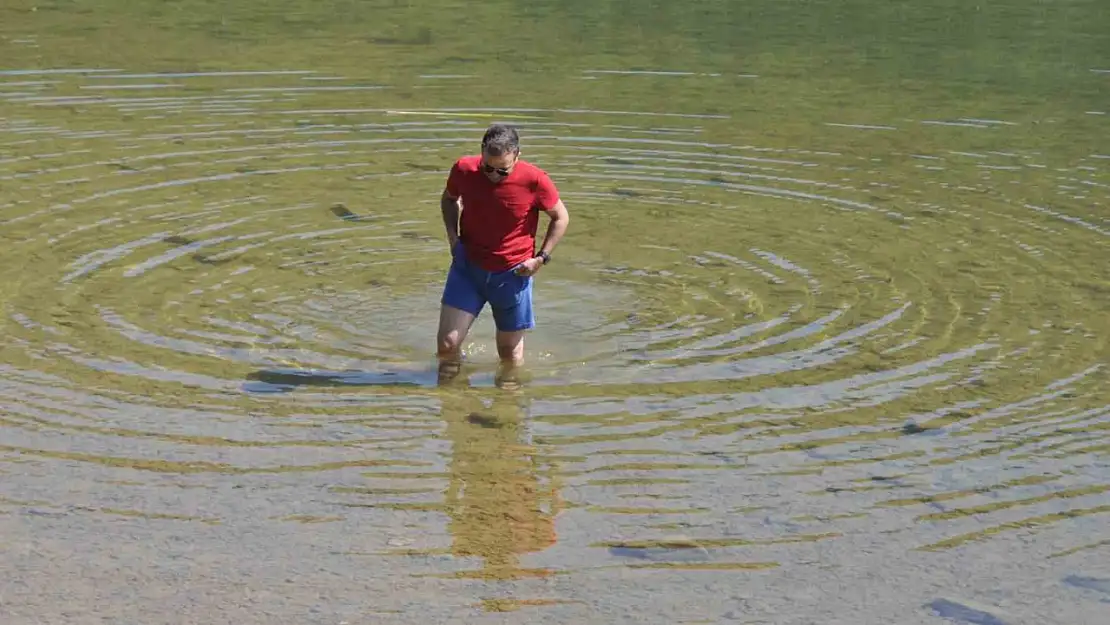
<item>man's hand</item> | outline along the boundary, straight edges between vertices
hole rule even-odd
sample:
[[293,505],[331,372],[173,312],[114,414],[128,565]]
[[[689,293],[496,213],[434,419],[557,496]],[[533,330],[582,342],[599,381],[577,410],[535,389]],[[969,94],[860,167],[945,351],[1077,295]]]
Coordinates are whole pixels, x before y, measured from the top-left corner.
[[543,259],[539,257],[535,257],[525,261],[518,266],[515,272],[518,275],[526,277],[535,275],[544,264]]

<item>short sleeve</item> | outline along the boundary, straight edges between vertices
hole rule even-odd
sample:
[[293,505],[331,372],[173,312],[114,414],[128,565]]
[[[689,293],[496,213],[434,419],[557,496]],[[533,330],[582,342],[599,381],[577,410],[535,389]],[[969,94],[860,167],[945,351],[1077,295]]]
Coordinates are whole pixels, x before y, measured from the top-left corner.
[[460,162],[456,161],[451,168],[446,181],[446,190],[449,195],[454,198],[459,198],[462,193],[462,180],[463,176]]
[[542,210],[550,210],[554,208],[560,199],[558,191],[554,183],[548,175],[544,172],[540,172],[537,180],[536,197],[536,205]]

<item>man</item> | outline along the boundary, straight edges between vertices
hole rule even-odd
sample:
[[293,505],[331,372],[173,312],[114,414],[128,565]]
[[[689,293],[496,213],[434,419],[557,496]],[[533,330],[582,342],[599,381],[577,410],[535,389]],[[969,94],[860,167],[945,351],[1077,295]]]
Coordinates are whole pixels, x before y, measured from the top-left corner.
[[[441,199],[441,209],[452,259],[442,294],[437,346],[441,375],[457,374],[461,361],[461,348],[473,323],[485,305],[489,304],[495,321],[497,350],[502,364],[512,369],[523,363],[525,332],[535,326],[532,305],[532,279],[551,259],[551,254],[567,229],[570,218],[553,182],[543,170],[521,159],[518,132],[511,126],[495,124],[488,128],[482,140],[480,154],[459,158],[451,168]],[[550,218],[543,243],[537,253],[535,246],[536,234],[541,210]]]

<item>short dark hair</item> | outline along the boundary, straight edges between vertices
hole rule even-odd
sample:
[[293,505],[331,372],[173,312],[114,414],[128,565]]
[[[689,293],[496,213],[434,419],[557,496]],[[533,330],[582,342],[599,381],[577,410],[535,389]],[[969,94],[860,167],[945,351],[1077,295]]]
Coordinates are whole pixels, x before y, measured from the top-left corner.
[[505,154],[514,153],[519,151],[519,136],[517,130],[512,126],[504,124],[493,124],[487,130],[482,139],[482,146],[483,150],[494,156],[499,156]]

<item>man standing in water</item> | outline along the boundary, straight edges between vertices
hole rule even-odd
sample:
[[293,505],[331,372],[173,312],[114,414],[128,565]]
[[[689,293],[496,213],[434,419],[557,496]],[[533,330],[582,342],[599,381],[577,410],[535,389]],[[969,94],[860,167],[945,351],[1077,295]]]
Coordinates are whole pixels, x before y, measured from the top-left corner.
[[[504,368],[514,369],[524,361],[524,333],[535,326],[532,305],[532,281],[537,272],[551,260],[551,253],[568,228],[569,216],[554,184],[544,171],[520,158],[519,137],[514,127],[494,123],[482,138],[481,154],[459,158],[451,168],[441,200],[441,208],[452,258],[442,294],[437,346],[441,377],[451,377],[458,373],[461,362],[461,348],[473,323],[485,305],[489,304],[495,321],[497,350]],[[534,248],[540,211],[550,218],[540,250]]]

